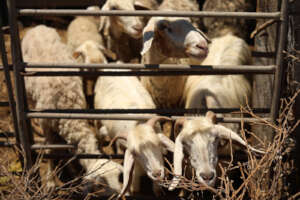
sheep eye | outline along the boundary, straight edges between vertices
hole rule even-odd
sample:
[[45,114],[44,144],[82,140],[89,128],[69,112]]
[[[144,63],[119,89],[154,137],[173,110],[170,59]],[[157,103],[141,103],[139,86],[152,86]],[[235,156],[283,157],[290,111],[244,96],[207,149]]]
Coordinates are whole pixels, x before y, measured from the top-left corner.
[[147,8],[137,5],[134,5],[135,10],[149,10]]
[[171,33],[172,33],[172,29],[168,27],[167,26],[167,31]]
[[112,5],[111,10],[117,10],[119,9],[115,6],[113,6]]

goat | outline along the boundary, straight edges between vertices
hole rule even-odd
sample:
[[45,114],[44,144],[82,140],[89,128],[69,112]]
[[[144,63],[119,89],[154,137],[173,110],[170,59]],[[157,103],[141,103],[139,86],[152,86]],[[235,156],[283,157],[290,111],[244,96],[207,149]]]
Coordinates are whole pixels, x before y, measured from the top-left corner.
[[190,163],[195,170],[197,179],[200,183],[205,185],[212,186],[215,184],[216,176],[216,167],[218,160],[217,148],[220,139],[224,139],[231,140],[245,147],[251,151],[260,154],[264,154],[265,152],[256,149],[248,145],[238,134],[227,128],[221,125],[216,125],[216,116],[212,111],[208,111],[205,116],[200,116],[196,118],[189,120],[182,118],[176,121],[175,126],[175,133],[177,133],[181,125],[182,127],[180,132],[177,136],[175,141],[174,160],[174,172],[175,176],[172,181],[169,187],[169,191],[174,190],[180,181],[180,177],[182,174],[182,163],[184,156],[184,151],[189,157]]

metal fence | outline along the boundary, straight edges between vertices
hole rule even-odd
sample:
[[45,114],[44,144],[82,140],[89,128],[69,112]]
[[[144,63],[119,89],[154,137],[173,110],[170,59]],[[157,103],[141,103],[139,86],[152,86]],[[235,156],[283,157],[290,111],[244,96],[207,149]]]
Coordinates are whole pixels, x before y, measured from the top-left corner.
[[[208,12],[200,11],[198,12],[160,11],[99,11],[56,9],[17,9],[14,0],[7,0],[11,41],[14,77],[15,79],[15,103],[13,97],[9,73],[9,68],[6,57],[2,29],[0,32],[0,42],[2,53],[3,65],[9,93],[9,104],[11,108],[14,121],[16,141],[21,145],[25,152],[26,166],[24,166],[27,170],[31,168],[35,161],[35,151],[41,149],[74,148],[74,145],[63,145],[53,144],[45,145],[35,144],[31,129],[30,119],[35,118],[57,118],[80,119],[140,120],[149,119],[149,113],[154,113],[171,116],[174,120],[180,115],[187,113],[204,113],[206,109],[122,109],[100,110],[55,110],[33,111],[28,109],[24,81],[24,76],[129,76],[158,76],[169,75],[176,76],[180,75],[243,74],[274,74],[273,96],[270,108],[262,109],[252,109],[256,113],[270,113],[269,117],[264,119],[276,122],[278,115],[281,88],[281,84],[283,77],[283,51],[286,43],[287,23],[287,0],[282,0],[281,11],[268,13],[260,12]],[[278,47],[274,53],[258,52],[252,52],[253,56],[266,57],[270,57],[276,60],[275,65],[263,66],[213,66],[179,65],[163,64],[157,65],[135,64],[91,64],[87,65],[79,64],[63,64],[55,65],[31,63],[23,63],[17,21],[18,16],[42,16],[44,15],[60,16],[75,15],[112,16],[112,15],[133,16],[139,16],[208,17],[225,18],[223,17],[253,19],[275,19],[278,25],[277,41]],[[91,72],[65,71],[34,71],[26,72],[25,68],[55,68],[94,69],[139,69],[139,71],[96,71]],[[256,119],[250,118],[232,118],[222,117],[217,119],[219,122],[230,123],[250,122],[256,121]],[[103,155],[79,154],[75,157],[79,159],[88,158],[123,158],[123,155]],[[44,155],[45,158],[65,158],[74,157],[75,155],[70,153],[62,156],[51,154]],[[239,111],[241,108],[231,108],[229,109],[213,109],[218,113],[229,113],[233,111]],[[130,117],[125,114],[131,113]]]

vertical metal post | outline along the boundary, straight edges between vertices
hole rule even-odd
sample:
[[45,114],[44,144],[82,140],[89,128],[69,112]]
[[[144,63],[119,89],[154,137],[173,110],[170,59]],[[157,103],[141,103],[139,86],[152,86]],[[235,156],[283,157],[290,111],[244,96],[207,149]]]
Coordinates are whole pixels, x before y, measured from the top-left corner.
[[271,111],[271,118],[273,122],[276,122],[276,120],[279,114],[279,106],[280,100],[281,90],[283,75],[283,63],[284,65],[283,56],[283,50],[285,49],[286,45],[287,38],[288,20],[288,0],[282,0],[281,9],[281,16],[279,24],[280,28],[277,34],[279,34],[279,43],[276,54],[276,71],[274,81],[274,88],[273,90],[274,92],[272,100]]
[[[13,89],[10,74],[10,72],[7,59],[3,32],[1,28],[0,31],[0,48],[2,52],[2,60],[4,73],[6,81],[6,85],[8,93],[8,97],[10,109],[11,114],[13,119],[14,135],[16,139],[17,145],[19,148],[20,142],[19,133],[17,121],[17,117],[16,110],[13,93]],[[0,28],[3,24],[2,19],[2,16],[0,16]]]
[[23,147],[24,155],[25,170],[29,170],[33,165],[35,161],[35,156],[34,152],[30,148],[33,143],[33,138],[31,130],[30,121],[26,117],[26,113],[28,110],[26,95],[24,79],[19,73],[24,72],[24,66],[25,66],[23,62],[20,41],[17,22],[17,15],[15,3],[15,0],[7,0],[8,12],[10,28],[12,56],[13,61],[13,65],[15,80],[16,105],[17,113],[17,119],[19,131],[18,130],[22,149]]

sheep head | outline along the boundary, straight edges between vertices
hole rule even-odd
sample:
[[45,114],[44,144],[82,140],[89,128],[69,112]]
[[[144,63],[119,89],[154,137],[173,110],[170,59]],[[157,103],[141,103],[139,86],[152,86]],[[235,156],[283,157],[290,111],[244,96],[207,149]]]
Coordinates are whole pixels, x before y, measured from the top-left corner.
[[209,40],[201,31],[197,29],[193,26],[188,18],[168,17],[152,17],[149,21],[143,32],[143,49],[141,53],[143,56],[153,45],[153,43],[160,44],[159,49],[164,56],[168,57],[185,58],[189,57],[194,58],[201,60],[207,56],[208,52],[208,44]]
[[130,131],[127,137],[127,149],[125,153],[124,162],[124,171],[123,188],[119,196],[121,196],[125,193],[128,188],[130,184],[135,161],[138,161],[143,168],[147,174],[152,180],[156,181],[160,180],[164,178],[164,172],[163,151],[162,147],[164,147],[168,150],[174,152],[174,142],[172,141],[161,133],[156,133],[154,127],[156,122],[160,121],[171,120],[166,117],[154,117],[145,123],[137,125],[134,129]]
[[[184,151],[189,157],[190,163],[195,170],[197,179],[199,183],[210,186],[214,186],[216,178],[216,167],[218,160],[217,149],[220,139],[230,139],[234,142],[236,142],[254,152],[263,154],[264,152],[256,149],[246,144],[246,143],[238,134],[223,126],[215,124],[216,120],[215,113],[208,111],[205,117],[201,117],[191,120],[186,120],[182,119],[176,122],[175,131],[178,130],[179,125],[182,125],[182,129],[177,137],[176,136],[174,155],[174,174],[180,176],[182,175],[182,161],[184,157]],[[169,185],[169,190],[174,190],[179,183],[180,179],[179,177],[174,177],[170,186]]]
[[[109,16],[110,20],[106,20],[105,17],[101,17],[100,20],[100,25],[99,30],[101,30],[106,26],[114,25],[119,27],[118,31],[125,33],[134,38],[137,39],[142,37],[142,31],[144,26],[143,23],[139,17],[135,17],[131,16],[130,17],[126,16]],[[116,0],[107,0],[105,4],[103,5],[102,10],[123,10],[134,11],[135,9],[135,0],[128,0],[124,1]]]
[[115,56],[114,53],[109,50],[105,48],[101,45],[91,40],[87,40],[78,47],[73,53],[73,57],[76,59],[81,56],[84,61],[84,63],[88,64],[93,63],[107,63],[107,60],[105,56],[112,58],[112,59],[116,57]]

